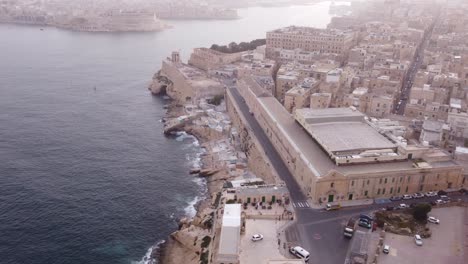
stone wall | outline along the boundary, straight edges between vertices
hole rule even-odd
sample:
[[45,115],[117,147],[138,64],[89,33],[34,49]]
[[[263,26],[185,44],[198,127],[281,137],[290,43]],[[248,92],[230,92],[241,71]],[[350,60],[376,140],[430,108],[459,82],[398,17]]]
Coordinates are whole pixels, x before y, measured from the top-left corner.
[[248,169],[261,178],[268,184],[280,183],[280,180],[270,161],[266,155],[265,151],[247,124],[247,121],[243,117],[229,92],[227,90],[225,97],[227,109],[233,125],[238,129],[241,144],[241,148],[246,154],[248,158]]

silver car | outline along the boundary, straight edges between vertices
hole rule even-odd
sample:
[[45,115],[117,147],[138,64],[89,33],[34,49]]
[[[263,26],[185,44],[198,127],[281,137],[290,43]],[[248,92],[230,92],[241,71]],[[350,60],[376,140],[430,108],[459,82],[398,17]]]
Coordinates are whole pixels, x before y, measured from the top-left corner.
[[415,235],[414,237],[416,245],[418,246],[422,246],[423,244],[423,243],[422,239],[420,235]]

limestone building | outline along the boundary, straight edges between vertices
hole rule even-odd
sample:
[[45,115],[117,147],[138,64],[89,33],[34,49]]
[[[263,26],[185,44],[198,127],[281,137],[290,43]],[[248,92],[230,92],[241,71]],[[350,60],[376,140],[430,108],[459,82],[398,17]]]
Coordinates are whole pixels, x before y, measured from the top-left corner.
[[[296,110],[293,116],[271,95],[262,91],[261,87],[251,78],[239,80],[238,89],[252,112],[302,189],[315,203],[336,202],[359,199],[387,197],[409,193],[456,189],[463,185],[462,167],[447,153],[439,149],[421,145],[407,145],[406,141],[382,135],[369,124],[368,118],[359,112],[348,108],[314,109],[306,109]],[[229,88],[227,94],[228,112],[233,101]]]
[[289,50],[301,49],[306,52],[330,53],[345,56],[352,45],[354,45],[355,39],[355,33],[352,31],[333,29],[320,29],[308,27],[301,27],[292,26],[283,28],[267,32],[266,45],[266,56],[272,59],[276,59],[280,57],[279,52],[284,49]]

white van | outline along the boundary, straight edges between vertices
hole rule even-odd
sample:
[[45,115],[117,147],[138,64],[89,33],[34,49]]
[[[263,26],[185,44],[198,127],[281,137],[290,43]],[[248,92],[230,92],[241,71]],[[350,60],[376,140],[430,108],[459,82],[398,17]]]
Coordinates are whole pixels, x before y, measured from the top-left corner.
[[297,246],[290,248],[290,253],[294,255],[299,258],[303,259],[306,263],[309,259],[310,255],[310,253],[301,247]]

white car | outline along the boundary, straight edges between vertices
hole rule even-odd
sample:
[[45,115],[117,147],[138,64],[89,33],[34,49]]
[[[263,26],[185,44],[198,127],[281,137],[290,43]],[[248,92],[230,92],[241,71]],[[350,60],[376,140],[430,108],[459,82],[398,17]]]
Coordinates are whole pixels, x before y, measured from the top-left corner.
[[415,235],[414,237],[416,245],[418,246],[422,246],[423,244],[422,237],[421,239],[420,235]]
[[385,254],[389,254],[390,248],[390,246],[388,245],[384,245],[383,249],[383,253]]
[[414,198],[410,195],[406,194],[404,196],[403,194],[403,199],[406,200],[408,200]]
[[429,218],[428,216],[428,222],[429,222],[436,224],[440,224],[440,220],[434,217],[430,216]]
[[434,202],[438,205],[447,203],[444,201],[439,199]]
[[424,195],[426,195],[426,197],[432,197],[437,196],[437,193],[435,192],[428,192]]
[[259,234],[254,234],[251,239],[251,240],[255,242],[258,241],[263,240],[263,235]]
[[401,209],[405,209],[409,207],[407,204],[402,203],[402,204],[399,205],[400,210]]

